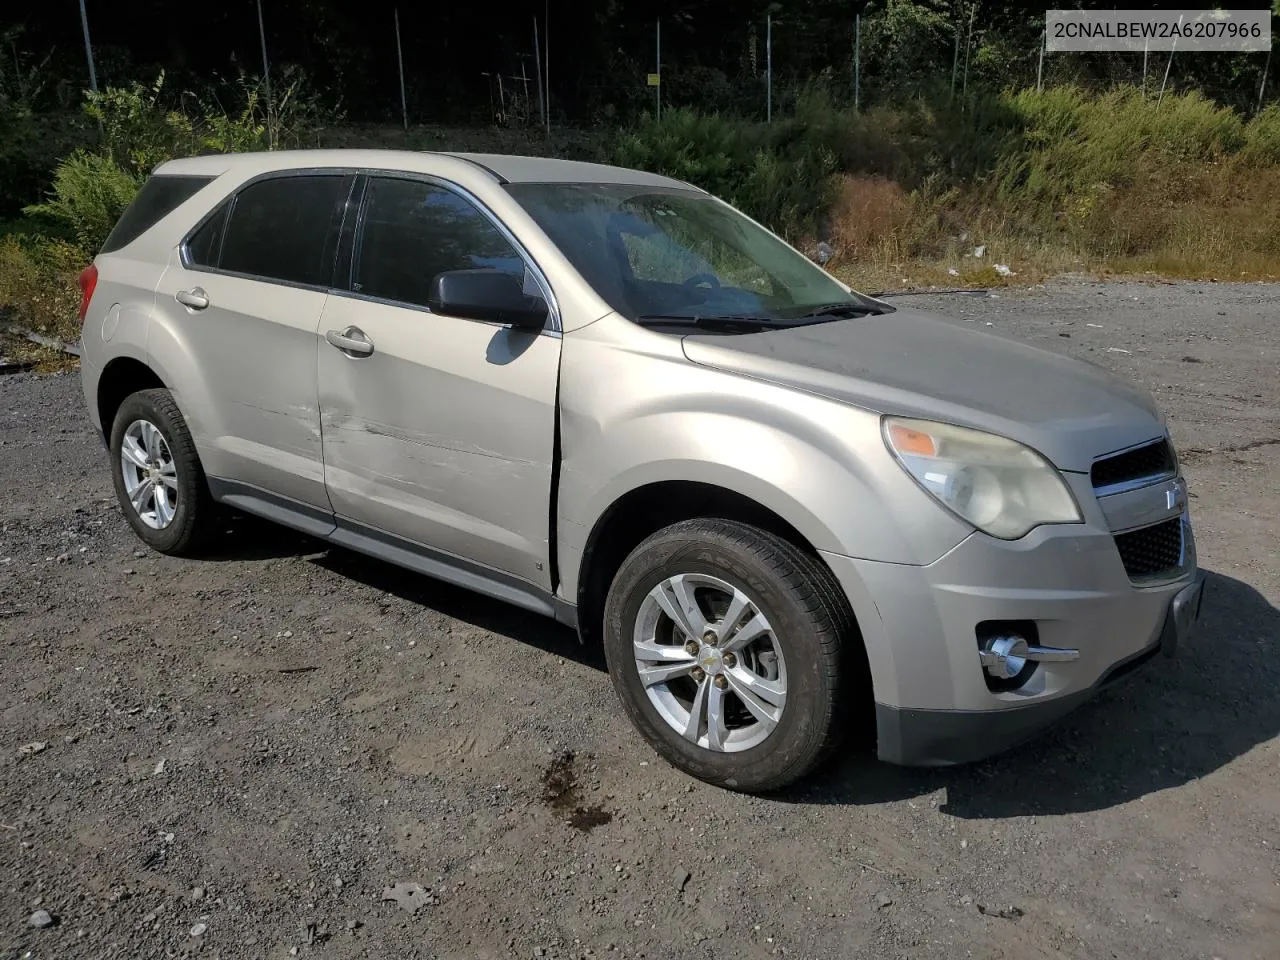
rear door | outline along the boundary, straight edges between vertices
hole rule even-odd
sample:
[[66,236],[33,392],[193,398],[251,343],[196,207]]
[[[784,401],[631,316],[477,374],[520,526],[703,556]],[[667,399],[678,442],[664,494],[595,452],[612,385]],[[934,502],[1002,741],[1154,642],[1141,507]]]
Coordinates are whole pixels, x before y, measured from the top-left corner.
[[174,253],[157,291],[157,306],[165,311],[204,378],[198,402],[183,404],[212,480],[231,481],[328,512],[329,506],[324,486],[316,379],[316,332],[330,284],[341,221],[354,176],[338,171],[278,173],[249,183],[205,218]]
[[[369,176],[357,227],[347,293],[332,292],[321,323],[318,367],[327,487],[339,523],[395,544],[400,537],[548,589],[548,539],[560,340],[554,331],[521,331],[502,325],[430,312],[426,297],[434,276],[445,270],[486,268],[510,272],[532,292],[541,289],[532,265],[490,214],[451,186],[417,177]],[[360,353],[325,340],[329,332],[366,342]]]

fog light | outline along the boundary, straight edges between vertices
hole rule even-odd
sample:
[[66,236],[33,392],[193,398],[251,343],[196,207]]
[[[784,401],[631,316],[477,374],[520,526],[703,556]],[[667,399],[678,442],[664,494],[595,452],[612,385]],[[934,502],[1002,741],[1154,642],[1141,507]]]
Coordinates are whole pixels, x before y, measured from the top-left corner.
[[1028,644],[1024,637],[1016,635],[995,637],[980,653],[981,663],[989,676],[1003,680],[1008,680],[1017,676],[1026,667]]
[[1008,633],[994,636],[981,642],[979,654],[981,663],[990,679],[1002,683],[1017,680],[1024,682],[1029,676],[1035,664],[1047,662],[1062,663],[1077,661],[1080,655],[1078,650],[1067,648],[1053,648],[1030,644],[1024,636],[1016,633]]

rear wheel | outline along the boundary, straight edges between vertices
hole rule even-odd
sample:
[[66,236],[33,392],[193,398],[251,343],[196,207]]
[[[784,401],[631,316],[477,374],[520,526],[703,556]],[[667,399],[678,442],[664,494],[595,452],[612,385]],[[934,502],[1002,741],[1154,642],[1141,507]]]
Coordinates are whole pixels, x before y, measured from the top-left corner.
[[814,558],[775,535],[738,522],[694,519],[668,527],[645,540],[625,559],[610,589],[605,612],[605,651],[614,685],[637,728],[669,762],[701,779],[738,790],[759,791],[783,787],[812,770],[840,738],[843,645],[855,641],[852,614],[830,573]]
[[119,407],[109,435],[114,487],[124,514],[137,535],[151,548],[166,554],[187,555],[196,552],[216,527],[215,507],[188,428],[168,389],[147,389],[128,396]]

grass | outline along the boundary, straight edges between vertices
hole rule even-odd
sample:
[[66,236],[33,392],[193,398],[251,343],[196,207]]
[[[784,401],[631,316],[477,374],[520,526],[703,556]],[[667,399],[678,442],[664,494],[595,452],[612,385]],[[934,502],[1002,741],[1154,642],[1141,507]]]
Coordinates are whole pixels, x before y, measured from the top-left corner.
[[57,350],[34,343],[6,329],[11,325],[28,329],[45,336],[68,342],[75,342],[81,336],[77,318],[79,294],[75,279],[86,260],[82,251],[73,244],[20,230],[0,230],[0,353],[14,360],[34,363],[38,372],[51,372],[74,367],[75,359]]
[[[857,113],[836,107],[817,90],[802,98],[794,116],[769,126],[682,111],[648,120],[607,144],[608,159],[686,179],[729,198],[804,248],[825,240],[834,248],[834,272],[873,287],[923,283],[984,286],[1028,282],[1066,272],[1110,274],[1153,273],[1183,278],[1280,279],[1280,107],[1273,106],[1248,119],[1195,93],[1166,96],[1159,104],[1127,86],[1099,95],[1071,86],[983,96],[962,103],[918,103]],[[751,177],[756,168],[776,170],[772,177]],[[1017,276],[1000,276],[993,265],[1004,264]]]

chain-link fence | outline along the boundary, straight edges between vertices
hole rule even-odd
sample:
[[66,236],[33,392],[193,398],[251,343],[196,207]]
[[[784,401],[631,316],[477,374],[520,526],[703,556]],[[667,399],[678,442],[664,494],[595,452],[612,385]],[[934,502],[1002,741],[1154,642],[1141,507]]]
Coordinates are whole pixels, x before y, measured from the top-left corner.
[[683,106],[763,119],[786,115],[804,89],[818,85],[838,102],[869,106],[992,90],[1073,83],[1096,89],[1128,84],[1152,90],[1197,88],[1213,99],[1249,112],[1276,98],[1269,53],[1044,53],[1044,12],[977,2],[880,2],[730,3],[725,0],[697,0],[675,8],[640,0],[615,0],[588,8],[559,1],[449,7],[370,0],[357,7],[332,0],[233,0],[227,4],[184,6],[179,14],[164,0],[80,0],[79,8],[60,8],[58,16],[11,26],[6,34],[15,64],[19,42],[35,54],[56,50],[57,58],[44,61],[69,106],[82,86],[151,82],[163,70],[170,90],[214,89],[244,73],[266,79],[304,76],[309,87],[353,122],[600,126],[634,118],[644,111]]

